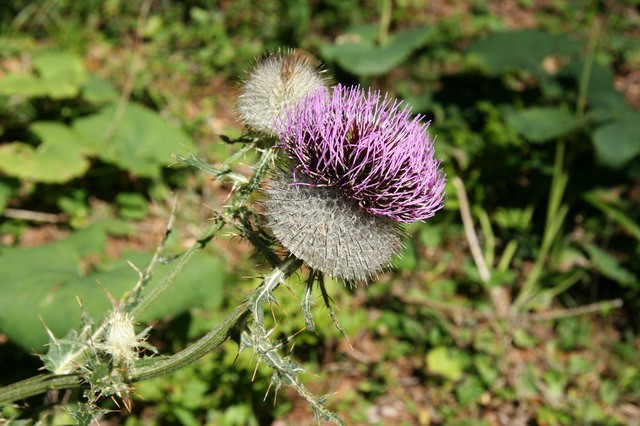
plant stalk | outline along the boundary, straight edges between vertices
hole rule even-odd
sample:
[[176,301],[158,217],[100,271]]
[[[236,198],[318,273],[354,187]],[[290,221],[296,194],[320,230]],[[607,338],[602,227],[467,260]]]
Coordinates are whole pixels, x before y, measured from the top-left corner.
[[[264,291],[264,287],[268,286],[272,289],[276,288],[269,283],[288,277],[300,267],[302,262],[296,258],[290,257],[282,263],[263,279],[262,283],[251,292],[217,327],[188,347],[172,356],[158,359],[150,358],[139,360],[133,369],[129,378],[130,383],[137,382],[168,374],[194,362],[218,347],[229,338],[234,336],[243,326],[247,318],[251,302]],[[87,385],[83,380],[81,375],[76,373],[60,375],[50,373],[37,376],[0,388],[0,405],[34,396],[51,390],[62,389],[77,389]]]

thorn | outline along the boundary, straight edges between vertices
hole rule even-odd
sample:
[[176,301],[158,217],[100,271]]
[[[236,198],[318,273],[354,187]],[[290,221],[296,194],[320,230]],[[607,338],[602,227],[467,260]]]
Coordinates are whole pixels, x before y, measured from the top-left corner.
[[52,342],[56,342],[57,340],[51,329],[49,328],[39,313],[38,316],[38,317],[41,322],[43,325],[48,335]]
[[117,398],[113,395],[111,395],[112,402],[113,401],[116,405],[120,410],[121,407],[117,400]]
[[[118,310],[119,303],[110,293],[99,280],[96,280],[97,283],[107,296],[114,310]],[[133,267],[137,270],[137,268]]]
[[252,377],[251,382],[254,382],[256,376],[260,361],[259,360],[256,364],[256,366],[253,373]]
[[347,337],[347,342],[351,351],[354,352],[355,350],[351,343],[349,339]]
[[[278,301],[274,298],[273,303],[274,303],[281,309],[285,316],[288,316],[288,314],[286,310],[280,305]],[[275,318],[274,319],[275,321]]]
[[300,303],[300,299],[296,293],[292,290],[288,283],[285,283],[284,285],[287,290],[289,290],[289,294],[290,292],[299,304]]
[[131,413],[132,409],[132,401],[129,394],[128,395],[128,391],[123,398],[122,396],[123,403],[128,413]]
[[273,383],[273,381],[270,381],[270,382],[264,397],[263,400],[263,402],[266,401],[267,398],[269,394],[271,387]]
[[289,337],[289,341],[290,340],[294,338],[299,334],[302,333],[302,332],[307,330],[307,328],[306,326],[302,328],[297,332],[293,334],[293,335]]
[[[256,354],[255,351],[255,347],[253,351],[252,352],[252,353],[249,363],[252,363],[254,358]],[[257,362],[259,362],[258,360]]]
[[278,390],[278,389],[277,387],[274,393],[274,401],[273,406],[275,407],[277,402]]
[[239,348],[238,352],[235,357],[232,363],[232,366],[235,366],[235,364],[239,358],[240,354],[240,350],[241,351]]
[[127,264],[138,273],[139,278],[141,278],[145,275],[143,273],[133,262],[128,259],[126,259]]

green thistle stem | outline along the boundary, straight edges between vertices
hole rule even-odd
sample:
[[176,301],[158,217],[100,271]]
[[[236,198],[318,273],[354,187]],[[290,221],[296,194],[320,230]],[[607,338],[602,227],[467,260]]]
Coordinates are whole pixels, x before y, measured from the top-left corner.
[[[132,371],[130,377],[130,382],[137,382],[168,374],[194,362],[218,347],[229,338],[237,334],[245,323],[251,302],[259,295],[263,293],[265,287],[274,288],[271,284],[289,276],[301,266],[301,262],[294,258],[289,258],[265,277],[262,283],[214,329],[184,350],[169,357],[150,358],[138,361]],[[86,386],[80,374],[72,374],[58,375],[51,373],[37,376],[0,388],[0,405],[6,404],[40,394],[51,390],[62,389],[76,389]]]

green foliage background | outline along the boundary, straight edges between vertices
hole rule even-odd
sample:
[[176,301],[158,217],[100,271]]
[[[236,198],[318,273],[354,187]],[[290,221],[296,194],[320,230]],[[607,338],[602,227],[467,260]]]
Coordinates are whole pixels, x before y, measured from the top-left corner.
[[[110,308],[107,292],[118,298],[137,278],[128,261],[141,268],[162,236],[174,193],[179,201],[175,226],[156,279],[189,244],[231,191],[195,171],[173,166],[172,154],[194,153],[218,164],[238,148],[220,141],[219,135],[239,136],[243,130],[235,120],[233,99],[243,72],[259,56],[282,47],[304,48],[321,59],[339,83],[373,86],[405,100],[428,119],[449,180],[445,210],[426,223],[410,225],[407,246],[394,270],[369,287],[350,290],[333,281],[330,291],[350,340],[343,339],[324,310],[317,309],[318,333],[298,333],[290,354],[310,371],[306,383],[316,394],[335,393],[326,403],[350,424],[456,424],[623,425],[640,423],[640,380],[638,318],[640,286],[640,101],[637,82],[640,77],[639,2],[514,1],[505,9],[497,2],[428,1],[143,1],[9,1],[0,8],[0,172],[0,385],[27,377],[39,367],[32,353],[46,351],[45,324],[59,337],[81,322],[77,296],[90,315],[99,317]],[[172,375],[139,384],[131,414],[111,413],[104,418],[116,424],[232,425],[311,422],[311,411],[295,393],[282,391],[275,405],[263,398],[269,383],[269,369],[257,366],[230,341],[222,350]],[[210,245],[163,300],[141,322],[156,320],[151,340],[164,353],[173,353],[212,328],[254,285],[264,266],[239,239],[229,238]],[[296,297],[284,294],[276,332],[285,339],[305,327]],[[460,211],[470,211],[486,271],[472,258]],[[36,414],[46,424],[69,423],[68,413],[59,407]],[[19,416],[20,409],[6,406],[3,416]],[[294,278],[290,289],[299,295],[303,289]]]

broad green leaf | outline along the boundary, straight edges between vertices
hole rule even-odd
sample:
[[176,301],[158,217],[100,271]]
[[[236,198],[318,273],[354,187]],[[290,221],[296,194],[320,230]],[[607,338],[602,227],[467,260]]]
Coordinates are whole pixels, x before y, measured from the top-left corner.
[[626,101],[622,93],[618,92],[614,89],[607,91],[601,91],[590,95],[589,100],[591,107],[588,111],[589,117],[595,119],[593,120],[603,122],[601,121],[621,120],[628,116],[637,113]]
[[371,47],[375,45],[375,40],[378,34],[378,26],[374,25],[357,25],[348,29],[345,33],[338,37],[335,44],[323,44],[319,46],[320,52],[324,59],[331,62],[337,61],[340,53],[340,46],[354,44],[359,46],[364,45]]
[[436,33],[435,27],[410,28],[390,35],[387,43],[383,46],[376,45],[375,40],[376,35],[375,26],[359,27],[357,32],[347,34],[342,37],[346,42],[337,44],[321,46],[321,52],[325,59],[336,62],[344,69],[354,74],[362,76],[373,75],[383,75],[407,59],[412,52],[426,44]]
[[635,275],[620,265],[619,261],[615,257],[598,247],[592,244],[586,244],[584,247],[589,255],[592,267],[605,276],[623,285],[637,287],[638,285],[638,280]]
[[10,143],[0,146],[0,170],[8,175],[22,179],[48,183],[63,183],[84,174],[89,167],[89,163],[83,153],[91,151],[70,128],[60,123],[39,122],[32,125],[31,130],[41,139],[41,143],[35,148],[31,145],[19,142]]
[[533,142],[540,143],[555,139],[579,128],[583,124],[577,117],[570,112],[564,109],[553,107],[537,107],[524,110],[512,112],[506,116],[506,123],[513,128],[521,135]]
[[92,103],[99,104],[118,101],[120,97],[120,94],[112,84],[105,80],[93,75],[90,75],[82,87],[82,92],[83,98]]
[[433,349],[428,352],[426,357],[427,367],[429,372],[440,375],[452,381],[456,381],[463,377],[463,360],[458,352],[446,347],[441,346]]
[[49,51],[45,51],[34,55],[33,60],[33,64],[34,68],[39,74],[46,87],[46,94],[54,99],[74,97],[78,95],[80,88],[86,79],[87,75],[81,59],[77,56],[66,52]]
[[23,74],[9,74],[4,77],[0,78],[0,95],[10,96],[17,95],[28,97],[35,97],[44,96],[46,93],[46,85],[42,80],[35,76]]
[[576,55],[582,47],[582,43],[569,38],[564,35],[551,34],[537,29],[526,29],[518,31],[492,34],[485,38],[471,43],[467,48],[466,53],[478,56],[487,66],[490,72],[497,74],[518,69],[521,69],[540,74],[543,70],[542,66],[545,58],[554,55]]
[[44,143],[59,145],[72,146],[79,153],[90,155],[96,153],[96,147],[89,144],[82,138],[70,127],[57,122],[48,122],[43,121],[39,122],[34,122],[29,129]]
[[588,64],[583,59],[577,59],[572,61],[560,70],[560,75],[570,77],[578,84],[583,77],[584,66],[590,66],[589,79],[587,86],[587,96],[589,97],[594,94],[614,90],[614,74],[610,68],[601,65],[596,62]]
[[[587,99],[589,103],[589,107],[588,111],[589,117],[598,121],[613,120],[619,120],[636,111],[626,101],[623,94],[616,90],[614,84],[614,74],[610,68],[601,65],[597,63],[593,63],[589,76],[589,80],[587,86]],[[571,61],[561,72],[561,75],[573,78],[577,86],[582,78],[583,69],[585,62],[581,60]]]
[[86,72],[82,61],[78,56],[68,53],[56,51],[44,51],[33,54],[33,67],[36,74],[10,74],[0,79],[0,95],[20,95],[28,97],[42,97],[46,96],[56,99],[75,97],[79,92],[81,86],[87,78]]
[[[97,154],[102,160],[112,163],[136,175],[146,177],[158,177],[160,173],[160,168],[172,162],[171,154],[175,152],[182,152],[194,149],[194,144],[187,134],[180,129],[169,124],[155,112],[138,104],[130,103],[125,109],[120,121],[116,115],[117,105],[108,105],[96,114],[76,120],[73,124],[73,128],[86,140],[89,145],[99,147]],[[109,140],[104,141],[107,136],[112,136]]]
[[592,140],[598,161],[607,166],[613,168],[621,168],[635,157],[640,154],[640,114],[636,112],[625,115],[623,119],[611,123],[598,128],[592,135]]
[[[5,248],[0,251],[0,269],[3,273],[3,278],[0,282],[0,330],[8,336],[11,341],[28,351],[44,352],[48,338],[41,320],[59,337],[66,336],[69,331],[80,327],[81,310],[76,299],[80,300],[92,319],[99,320],[112,308],[105,291],[118,298],[136,283],[138,275],[125,260],[99,261],[103,256],[107,233],[112,225],[108,223],[101,223],[77,232],[62,240],[34,248]],[[138,321],[178,314],[194,306],[215,306],[220,303],[224,274],[221,261],[206,255],[201,255],[189,264],[171,287]],[[128,253],[124,256],[142,270],[151,257],[151,253]],[[157,266],[150,287],[166,276],[173,264]]]

